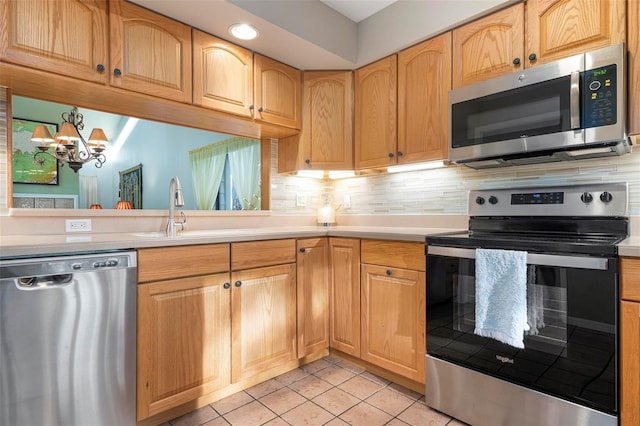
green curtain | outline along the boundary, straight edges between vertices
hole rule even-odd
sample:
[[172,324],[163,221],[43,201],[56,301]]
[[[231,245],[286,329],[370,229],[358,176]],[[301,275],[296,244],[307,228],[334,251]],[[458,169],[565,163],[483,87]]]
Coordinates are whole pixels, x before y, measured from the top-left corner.
[[224,167],[227,148],[225,143],[215,143],[193,150],[189,151],[190,164],[194,188],[196,205],[199,210],[212,210],[218,193]]
[[260,210],[261,206],[260,189],[260,141],[252,139],[234,138],[228,142],[228,151],[230,171],[234,189],[243,206],[243,210]]

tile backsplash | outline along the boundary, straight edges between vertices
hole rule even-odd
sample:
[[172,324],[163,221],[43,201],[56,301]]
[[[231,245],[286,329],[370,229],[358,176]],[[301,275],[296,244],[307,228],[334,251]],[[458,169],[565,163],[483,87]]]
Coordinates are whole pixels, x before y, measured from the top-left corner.
[[[272,143],[273,170],[272,175],[272,211],[276,214],[315,214],[321,191],[333,193],[338,215],[404,215],[426,215],[467,214],[467,195],[469,190],[514,187],[561,185],[602,182],[629,182],[629,215],[640,215],[640,149],[631,154],[615,157],[480,170],[475,170],[462,166],[451,166],[440,169],[390,174],[363,176],[340,180],[319,180],[277,175],[277,143]],[[296,192],[308,193],[307,207],[296,207]],[[350,208],[346,210],[342,204],[347,194],[350,198]]]

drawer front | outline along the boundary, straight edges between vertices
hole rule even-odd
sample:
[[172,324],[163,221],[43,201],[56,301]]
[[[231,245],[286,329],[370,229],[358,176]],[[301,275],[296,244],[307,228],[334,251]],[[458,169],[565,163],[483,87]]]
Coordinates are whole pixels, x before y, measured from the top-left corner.
[[623,257],[620,258],[621,282],[621,298],[627,300],[640,301],[640,258],[627,258]]
[[362,240],[361,247],[361,263],[401,268],[422,271],[426,271],[425,243],[417,242],[405,242],[377,240]]
[[169,279],[210,274],[229,271],[230,261],[230,253],[229,244],[216,244],[214,245],[195,245],[171,247],[148,248],[138,249],[138,283]]
[[231,243],[231,266],[232,270],[239,270],[290,263],[296,263],[296,254],[295,250],[296,244],[296,239],[286,239],[284,240],[273,240],[236,243]]

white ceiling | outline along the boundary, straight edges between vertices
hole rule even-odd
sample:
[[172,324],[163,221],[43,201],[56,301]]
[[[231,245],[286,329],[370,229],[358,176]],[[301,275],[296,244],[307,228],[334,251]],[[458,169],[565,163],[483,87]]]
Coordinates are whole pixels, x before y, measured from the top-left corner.
[[[440,33],[457,25],[488,13],[509,4],[525,0],[298,0],[128,0],[135,3],[209,33],[302,70],[355,69]],[[234,40],[228,32],[229,26],[239,22],[251,24],[259,30],[259,38],[249,41]]]
[[319,0],[323,3],[337,11],[354,22],[358,23],[385,8],[398,0]]

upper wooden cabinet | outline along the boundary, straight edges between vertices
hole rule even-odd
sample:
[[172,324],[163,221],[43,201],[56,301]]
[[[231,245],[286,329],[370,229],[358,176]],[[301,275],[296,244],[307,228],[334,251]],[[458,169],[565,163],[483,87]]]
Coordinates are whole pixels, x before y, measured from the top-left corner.
[[329,251],[328,238],[310,238],[297,241],[297,303],[298,359],[318,351],[325,350],[329,347],[329,276],[328,271],[329,259]]
[[[626,41],[625,1],[615,0],[528,0],[453,30],[453,87],[456,88],[533,66]],[[633,25],[637,25],[637,21],[631,21]]]
[[110,39],[110,85],[186,103],[192,102],[192,62],[191,27],[122,0],[110,0],[109,5]]
[[355,76],[355,169],[363,169],[381,167],[396,164],[397,126],[397,55],[393,55],[356,70]]
[[326,170],[341,170],[353,168],[353,71],[312,71],[303,73],[302,124],[300,134],[279,140],[278,147],[278,171],[282,173],[305,169]]
[[5,61],[76,78],[101,83],[107,83],[108,53],[107,0],[61,0],[53,1],[31,0],[0,0],[0,12],[2,16],[0,27],[0,58]]
[[251,118],[251,107],[253,103],[253,52],[200,31],[193,29],[193,103],[199,105]]
[[[628,80],[629,84],[628,91],[629,120],[628,125],[628,133],[631,135],[640,135],[640,32],[637,27],[640,20],[640,1],[634,0],[627,1],[628,9],[627,13],[628,41]],[[636,140],[640,143],[640,136]]]
[[517,71],[523,67],[524,41],[524,4],[520,3],[460,27],[453,30],[453,72],[452,79],[453,89],[501,75]]
[[299,129],[301,125],[301,87],[302,75],[301,71],[289,66],[258,54],[254,54],[254,102],[253,115],[256,120],[278,125]]
[[[621,43],[626,42],[625,1],[617,0],[529,0],[526,4],[526,40],[527,48],[525,53],[527,66],[546,63],[555,60],[596,49]],[[633,24],[637,34],[637,20]],[[637,0],[631,0],[630,3],[637,2]]]
[[448,92],[451,88],[451,33],[449,32],[402,51],[398,55],[398,135],[397,160],[398,164],[444,159],[448,158],[448,136],[449,132],[448,113]]

